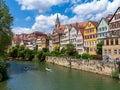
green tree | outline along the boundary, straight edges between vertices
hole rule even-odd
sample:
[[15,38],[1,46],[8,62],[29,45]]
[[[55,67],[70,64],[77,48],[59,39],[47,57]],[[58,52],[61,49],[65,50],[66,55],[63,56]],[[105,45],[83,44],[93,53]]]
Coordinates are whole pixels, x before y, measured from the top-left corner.
[[45,60],[45,55],[43,51],[39,51],[36,56],[39,61],[41,62]]
[[97,53],[98,55],[102,55],[102,47],[104,43],[103,41],[102,41],[98,43],[97,46]]
[[26,50],[25,48],[25,58],[29,58],[27,59],[32,60],[34,57],[34,51],[27,48]]
[[47,48],[43,48],[42,51],[46,53],[47,52],[49,52],[49,49]]
[[13,47],[9,50],[8,55],[10,57],[16,58],[18,55],[18,48],[17,47]]
[[13,34],[11,30],[11,26],[13,21],[13,18],[9,12],[9,10],[5,3],[5,0],[0,0],[0,53],[1,55],[5,54],[5,52],[8,47],[11,43],[11,41]]
[[60,50],[60,47],[59,46],[55,46],[53,52],[55,55],[58,55]]
[[66,54],[66,48],[63,47],[60,52],[62,54]]
[[66,53],[68,56],[72,56],[76,54],[77,54],[77,52],[74,45],[72,44],[68,44],[66,47]]

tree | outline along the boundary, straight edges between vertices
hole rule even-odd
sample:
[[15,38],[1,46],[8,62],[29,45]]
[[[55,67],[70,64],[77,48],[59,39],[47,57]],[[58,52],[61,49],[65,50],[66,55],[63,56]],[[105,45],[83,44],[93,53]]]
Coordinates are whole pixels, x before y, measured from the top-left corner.
[[77,52],[74,45],[72,44],[68,44],[66,47],[66,53],[68,56],[72,56],[76,54],[77,54]]
[[102,55],[102,47],[104,43],[102,42],[104,41],[102,41],[98,43],[97,46],[97,53],[98,55]]
[[62,54],[66,54],[66,49],[63,47],[60,52]]
[[60,50],[60,47],[59,46],[55,46],[53,52],[54,54],[58,55]]
[[13,18],[9,12],[9,10],[5,3],[5,0],[0,0],[0,53],[1,55],[5,54],[5,52],[8,47],[11,43],[11,41],[13,34],[11,30],[11,26],[13,21]]
[[27,59],[32,60],[34,57],[34,51],[27,48],[26,50],[25,48],[25,58],[29,58]]
[[45,60],[45,53],[44,55],[43,51],[39,51],[36,56],[39,61],[41,62]]

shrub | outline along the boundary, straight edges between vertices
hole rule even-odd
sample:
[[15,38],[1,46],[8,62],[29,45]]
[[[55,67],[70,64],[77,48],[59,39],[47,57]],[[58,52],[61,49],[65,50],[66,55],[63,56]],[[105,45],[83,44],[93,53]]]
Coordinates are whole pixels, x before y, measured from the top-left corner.
[[69,56],[75,56],[73,55],[77,54],[77,52],[73,44],[68,44],[66,47],[66,54]]
[[116,69],[112,71],[112,77],[115,78],[119,78],[119,69],[117,67]]
[[1,60],[0,61],[0,81],[4,80],[8,78],[7,71],[7,67],[5,62]]
[[40,59],[40,63],[41,62],[45,60],[45,53],[44,55],[43,51],[39,51],[36,56],[38,59],[39,61]]
[[92,58],[91,55],[90,55],[86,53],[84,53],[83,55],[82,53],[82,58],[85,59],[91,59]]

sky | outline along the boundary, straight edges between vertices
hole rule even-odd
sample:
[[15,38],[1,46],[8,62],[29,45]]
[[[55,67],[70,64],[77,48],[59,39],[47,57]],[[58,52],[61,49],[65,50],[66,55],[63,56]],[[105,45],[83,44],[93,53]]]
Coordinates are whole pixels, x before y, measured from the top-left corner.
[[14,18],[14,21],[12,27],[12,31],[16,34],[27,33],[31,33],[35,31],[39,31],[45,33],[52,33],[52,32],[54,28],[56,17],[58,13],[61,25],[72,23],[87,21],[91,20],[94,21],[100,21],[102,17],[106,17],[109,14],[113,14],[120,5],[120,0],[6,0],[6,4],[8,5],[10,12]]

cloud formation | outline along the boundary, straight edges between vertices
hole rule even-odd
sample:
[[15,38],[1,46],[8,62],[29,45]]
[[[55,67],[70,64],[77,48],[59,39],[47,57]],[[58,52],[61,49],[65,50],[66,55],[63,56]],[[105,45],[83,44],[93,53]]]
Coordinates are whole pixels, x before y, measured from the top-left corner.
[[[115,0],[111,1],[107,0],[94,0],[89,2],[85,2],[89,0],[84,1],[84,3],[80,3],[81,2],[83,1],[81,0],[72,0],[74,1],[68,0],[17,0],[19,4],[23,5],[22,6],[22,9],[25,10],[31,10],[35,9],[41,11],[42,11],[46,10],[55,5],[59,5],[63,3],[71,2],[71,3],[75,5],[72,8],[72,13],[76,14],[74,16],[70,18],[67,16],[59,13],[59,15],[58,13],[61,23],[62,24],[73,23],[78,22],[91,20],[98,21],[103,17],[105,17],[109,14],[113,14],[120,5],[120,0]],[[13,31],[17,32],[17,30],[20,31],[20,30],[23,31],[32,32],[33,31],[40,31],[46,33],[50,32],[51,33],[54,27],[55,21],[57,14],[52,14],[48,16],[49,15],[44,15],[40,14],[42,15],[37,15],[35,18],[35,22],[31,28],[23,28],[23,29],[19,27],[18,28],[14,28]],[[78,1],[79,3],[77,3]]]
[[65,3],[69,1],[70,0],[15,0],[21,5],[21,9],[24,10],[39,10],[41,12],[49,10],[52,6],[59,5],[63,3]]
[[78,16],[82,16],[80,17],[85,19],[83,20],[95,20],[95,21],[99,20],[103,17],[105,17],[109,14],[113,14],[117,8],[118,8],[120,4],[120,0],[113,0],[113,2],[111,2],[108,0],[94,0],[91,2],[89,2],[78,5],[71,10]]

